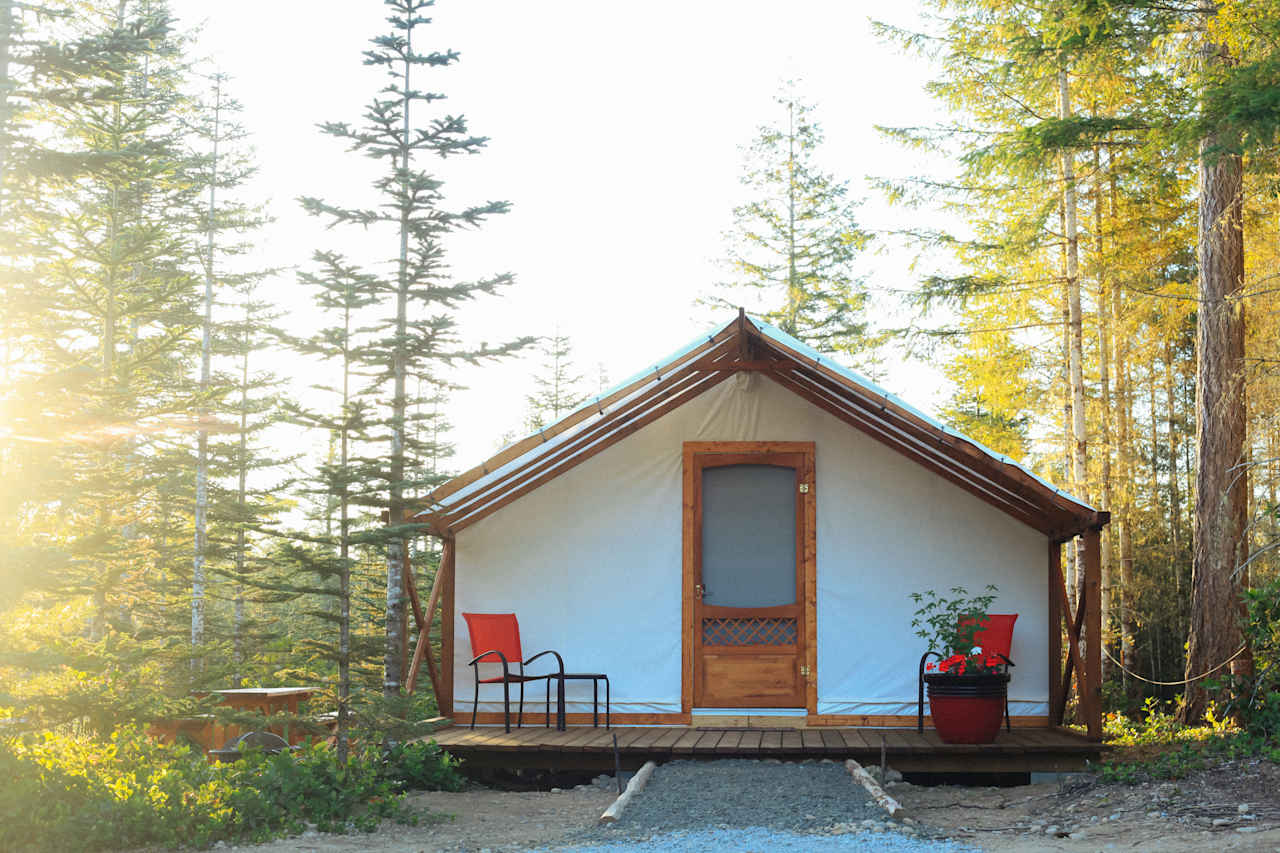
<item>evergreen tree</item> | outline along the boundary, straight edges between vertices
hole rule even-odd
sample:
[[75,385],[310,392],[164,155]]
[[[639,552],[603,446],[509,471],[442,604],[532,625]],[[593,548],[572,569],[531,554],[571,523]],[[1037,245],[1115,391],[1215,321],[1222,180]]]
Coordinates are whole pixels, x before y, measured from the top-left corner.
[[526,426],[529,431],[538,431],[555,422],[578,407],[589,396],[582,391],[583,377],[574,372],[571,344],[567,336],[556,334],[542,340],[539,350],[542,357],[540,372],[533,377],[534,392],[526,396],[527,409]]
[[384,691],[389,698],[401,691],[407,663],[407,541],[422,530],[407,522],[407,498],[415,486],[410,473],[423,467],[416,461],[433,451],[418,444],[413,427],[415,402],[409,393],[410,376],[424,377],[436,388],[447,385],[439,371],[447,365],[504,356],[527,344],[528,340],[472,347],[462,341],[454,316],[459,305],[483,294],[493,294],[513,280],[508,273],[472,281],[454,281],[444,261],[444,238],[458,229],[474,227],[509,208],[506,202],[492,201],[455,209],[446,206],[442,180],[421,167],[422,158],[446,158],[479,152],[488,140],[471,134],[462,115],[443,114],[426,119],[425,109],[446,96],[419,88],[420,73],[450,66],[459,59],[456,51],[424,51],[419,43],[421,28],[431,22],[423,13],[435,0],[387,0],[389,32],[374,38],[364,62],[386,70],[388,82],[369,103],[362,127],[335,122],[323,125],[324,132],[346,142],[350,148],[382,163],[386,172],[373,184],[383,201],[370,208],[345,208],[311,197],[302,200],[306,210],[335,224],[353,224],[380,232],[396,246],[391,266],[376,274],[373,285],[380,297],[370,340],[361,352],[372,373],[373,388],[388,403],[377,417],[383,431],[377,438],[385,443],[385,467],[379,475],[387,496],[388,524],[383,536],[386,558],[386,631]]
[[701,301],[710,305],[735,307],[739,304],[823,352],[841,353],[854,360],[867,355],[874,341],[865,318],[867,294],[852,265],[871,237],[856,224],[856,203],[848,198],[848,183],[820,169],[817,155],[824,138],[821,126],[814,117],[815,108],[789,89],[774,100],[786,116],[781,123],[762,126],[748,150],[741,182],[749,190],[750,200],[734,209],[735,224],[728,234],[728,266],[734,275]]

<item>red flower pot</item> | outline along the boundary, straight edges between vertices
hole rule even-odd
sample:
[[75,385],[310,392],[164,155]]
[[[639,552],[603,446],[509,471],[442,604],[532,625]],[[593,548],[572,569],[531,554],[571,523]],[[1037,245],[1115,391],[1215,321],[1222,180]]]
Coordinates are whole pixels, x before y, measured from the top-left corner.
[[943,742],[961,744],[993,743],[1003,721],[1006,705],[1007,687],[1010,677],[1007,673],[957,675],[949,674],[925,674],[932,721]]

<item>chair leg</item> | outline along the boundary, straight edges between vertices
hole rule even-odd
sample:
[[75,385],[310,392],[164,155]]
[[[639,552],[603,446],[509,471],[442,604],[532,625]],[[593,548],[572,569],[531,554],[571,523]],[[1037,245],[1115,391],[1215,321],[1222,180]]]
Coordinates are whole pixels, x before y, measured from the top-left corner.
[[475,688],[473,698],[473,712],[471,724],[471,729],[475,728],[477,710],[478,708],[478,673],[476,676]]
[[503,683],[504,695],[504,728],[506,733],[510,733],[509,706],[510,702],[509,689],[509,683],[504,679]]
[[545,706],[545,727],[550,729],[550,677],[545,682],[546,687]]
[[1006,695],[1005,709],[1006,713],[1006,728],[1007,732],[1011,733],[1011,719],[1009,707],[1009,702],[1007,694]]
[[522,728],[523,706],[524,702],[525,682],[521,681],[520,683],[518,720],[517,727]]

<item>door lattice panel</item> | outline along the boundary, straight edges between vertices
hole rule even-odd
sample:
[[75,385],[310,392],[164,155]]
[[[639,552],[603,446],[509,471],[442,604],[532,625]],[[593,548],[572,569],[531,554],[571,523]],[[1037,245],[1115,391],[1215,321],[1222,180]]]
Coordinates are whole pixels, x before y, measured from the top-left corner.
[[702,642],[704,646],[730,646],[753,645],[783,646],[796,644],[798,632],[797,619],[793,617],[773,618],[705,618],[702,622]]

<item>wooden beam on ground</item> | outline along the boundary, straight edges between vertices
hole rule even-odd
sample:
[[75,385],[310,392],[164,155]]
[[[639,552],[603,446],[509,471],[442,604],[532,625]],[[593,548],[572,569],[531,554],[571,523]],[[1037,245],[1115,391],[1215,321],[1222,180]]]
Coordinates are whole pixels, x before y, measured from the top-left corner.
[[1082,705],[1089,739],[1100,742],[1102,738],[1101,659],[1102,636],[1101,631],[1100,583],[1101,578],[1100,543],[1100,528],[1092,528],[1084,533],[1085,557],[1085,651]]
[[[654,380],[652,376],[646,375],[598,401],[593,400],[556,423],[511,445],[479,465],[443,484],[428,495],[421,508],[428,509],[431,503],[435,503],[467,486],[550,439],[574,427],[612,405],[624,399]],[[661,372],[672,370],[679,365],[695,360],[708,350],[738,334],[737,322],[727,325],[690,351],[657,368]]]
[[1061,572],[1062,546],[1060,542],[1050,539],[1048,549],[1048,579],[1047,583],[1048,601],[1048,659],[1050,724],[1055,725],[1062,725],[1065,705],[1060,679],[1064,664],[1062,656],[1062,607],[1059,601],[1060,589],[1057,579]]

